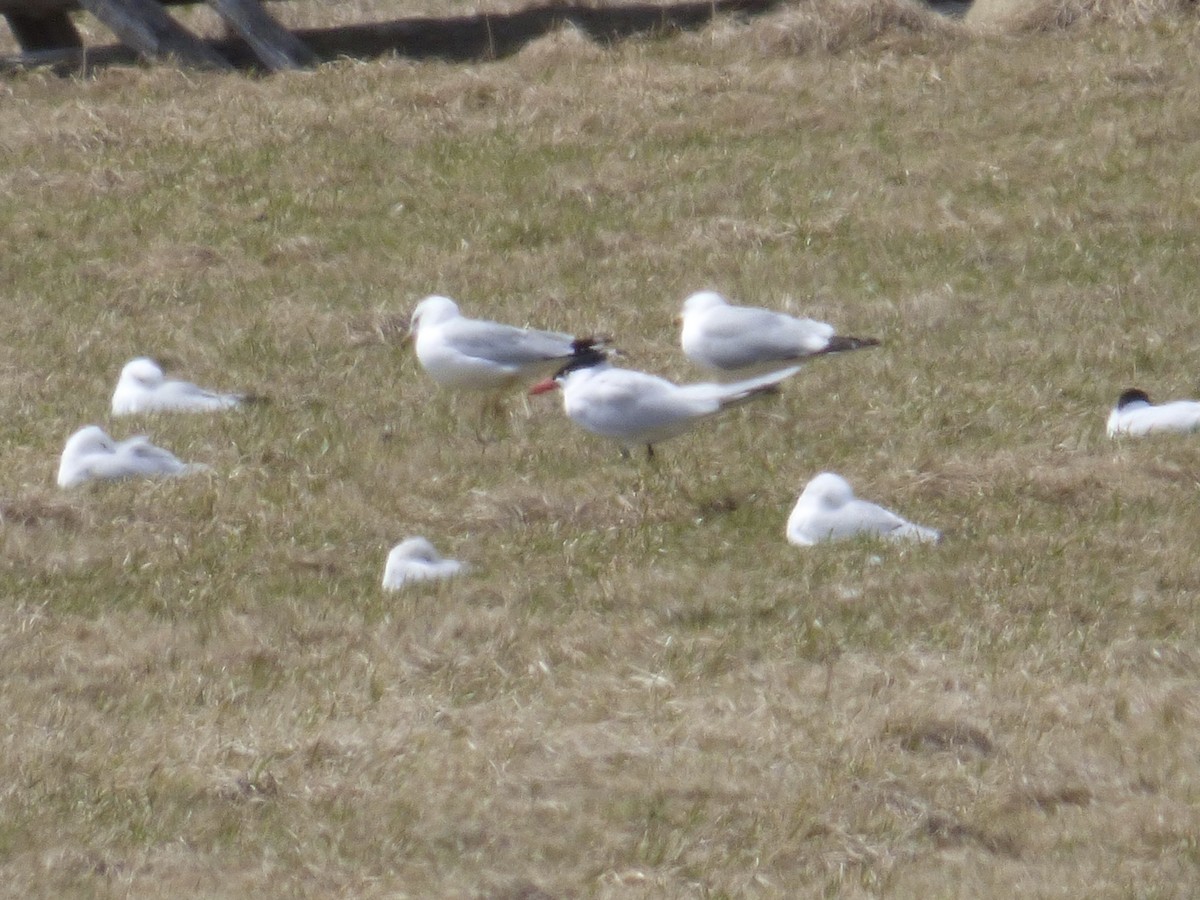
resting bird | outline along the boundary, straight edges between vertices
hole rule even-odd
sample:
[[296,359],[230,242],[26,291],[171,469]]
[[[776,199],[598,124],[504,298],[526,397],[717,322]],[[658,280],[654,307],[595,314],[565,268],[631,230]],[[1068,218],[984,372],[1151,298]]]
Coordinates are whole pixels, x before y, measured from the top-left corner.
[[593,349],[567,364],[552,378],[534,385],[529,393],[538,394],[561,387],[565,414],[574,422],[589,431],[618,442],[626,455],[631,447],[644,446],[652,459],[654,444],[687,431],[717,413],[755,398],[777,392],[777,384],[799,370],[795,367],[763,377],[727,384],[710,383],[681,385],[651,374],[611,366],[605,353]]
[[398,590],[414,582],[442,579],[459,574],[465,570],[464,564],[456,560],[442,558],[427,539],[418,536],[409,538],[397,545],[391,550],[387,559],[382,585],[385,590]]
[[1146,392],[1138,389],[1127,389],[1120,396],[1107,421],[1107,433],[1111,438],[1121,435],[1142,436],[1152,433],[1165,432],[1185,433],[1200,430],[1200,401],[1182,400],[1156,405],[1152,404]]
[[838,540],[861,535],[872,535],[891,540],[912,540],[924,542],[938,542],[941,536],[938,531],[912,523],[873,503],[855,498],[852,488],[844,478],[832,473],[821,473],[811,480],[800,495],[787,523],[786,533],[789,543],[801,546],[810,546],[821,542]]
[[422,367],[441,387],[492,392],[507,387],[519,380],[532,380],[547,375],[575,357],[602,343],[595,338],[577,338],[567,334],[524,328],[463,317],[454,301],[445,296],[428,296],[418,304],[411,317],[410,334],[415,334],[416,355]]
[[684,302],[681,317],[681,346],[686,356],[699,366],[718,371],[727,376],[743,378],[792,366],[812,357],[879,345],[878,339],[837,336],[832,325],[806,318],[799,318],[761,308],[730,305],[723,296],[713,291],[703,291],[691,295]]
[[229,409],[239,406],[245,398],[241,395],[215,393],[184,381],[167,379],[159,365],[149,358],[132,359],[123,368],[112,398],[112,411],[115,416],[169,411],[188,412],[208,412]]
[[69,438],[62,453],[57,478],[58,485],[63,488],[71,488],[92,480],[114,480],[138,477],[172,476],[207,468],[202,465],[191,465],[184,463],[168,451],[152,444],[142,435],[117,443],[99,427],[94,425],[82,428]]

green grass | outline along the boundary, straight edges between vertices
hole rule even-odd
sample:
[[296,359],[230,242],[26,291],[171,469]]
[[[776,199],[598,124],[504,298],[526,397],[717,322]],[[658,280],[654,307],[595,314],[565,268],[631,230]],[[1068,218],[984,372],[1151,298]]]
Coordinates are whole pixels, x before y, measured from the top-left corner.
[[[1164,399],[1196,394],[1194,248],[1200,245],[1200,61],[1195,18],[1166,15],[1139,27],[1101,22],[1017,35],[854,16],[886,5],[837,5],[601,48],[560,34],[505,60],[469,65],[385,61],[261,79],[129,68],[71,81],[29,72],[0,86],[0,199],[6,356],[0,367],[1,698],[9,724],[0,752],[0,860],[11,896],[550,896],[1189,896],[1196,878],[1200,770],[1195,552],[1200,445],[1186,437],[1110,443],[1103,422],[1120,389],[1135,384]],[[471,314],[616,338],[629,365],[691,380],[672,320],[687,293],[711,285],[742,301],[811,314],[884,346],[811,364],[773,401],[749,406],[633,461],[568,423],[555,399],[514,397],[481,443],[476,400],[439,393],[400,341],[409,311],[427,293],[449,293]],[[800,550],[784,542],[784,522],[803,483],[822,469],[843,473],[859,491],[947,534],[941,546],[900,548],[861,542]],[[87,422],[152,439],[213,470],[184,480],[56,490],[57,457],[68,434]],[[107,403],[122,363],[143,353],[196,382],[269,394],[273,402],[221,417],[111,420]],[[387,596],[378,588],[388,547],[418,532],[474,570],[453,583]]]

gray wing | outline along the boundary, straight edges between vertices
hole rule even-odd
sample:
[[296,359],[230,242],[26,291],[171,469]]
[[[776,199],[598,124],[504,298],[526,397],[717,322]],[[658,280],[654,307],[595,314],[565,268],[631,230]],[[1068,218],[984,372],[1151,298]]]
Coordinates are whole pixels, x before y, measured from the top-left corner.
[[132,438],[117,445],[116,451],[104,465],[110,467],[112,474],[101,475],[99,469],[96,473],[102,477],[118,478],[122,477],[177,474],[186,470],[188,466],[168,451],[150,443],[147,438],[139,436]]
[[731,307],[715,310],[706,323],[704,335],[707,356],[712,364],[727,369],[743,368],[777,360],[795,360],[824,350],[835,331],[830,325],[809,319],[801,319],[768,310],[745,307]]
[[868,501],[854,499],[828,514],[828,521],[833,537],[850,536],[856,534],[871,534],[887,536],[912,524],[896,514],[882,507]]
[[463,355],[493,361],[502,365],[517,366],[569,357],[572,353],[573,336],[562,333],[518,328],[513,326],[477,320],[461,319],[448,326],[443,332],[446,342]]
[[170,381],[163,384],[159,391],[162,399],[166,404],[188,409],[217,409],[237,405],[241,398],[235,395],[222,394],[201,388],[189,382],[179,381]]
[[716,412],[719,408],[718,400],[709,396],[691,396],[666,380],[646,373],[614,368],[587,381],[585,395],[568,401],[568,414],[579,424],[591,431],[611,437],[652,442],[683,430],[695,418]]

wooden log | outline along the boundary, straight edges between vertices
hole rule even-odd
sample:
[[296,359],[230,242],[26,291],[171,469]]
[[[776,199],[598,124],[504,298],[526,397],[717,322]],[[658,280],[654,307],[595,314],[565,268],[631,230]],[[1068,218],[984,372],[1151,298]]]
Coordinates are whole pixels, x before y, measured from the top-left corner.
[[14,56],[0,56],[0,74],[15,73],[35,68],[43,68],[62,76],[84,74],[95,69],[116,65],[133,65],[139,58],[138,54],[123,45],[112,44],[86,48],[59,48],[24,52]]
[[200,68],[223,70],[232,70],[231,64],[207,44],[178,23],[154,0],[80,0],[81,6],[110,28],[121,41],[144,56],[152,58],[174,56],[182,63]]
[[[665,27],[684,30],[699,27],[719,14],[758,16],[778,6],[784,0],[687,0],[663,6],[644,4],[608,7],[550,5],[505,14],[442,18],[414,18],[370,24],[296,30],[295,34],[321,61],[346,56],[368,58],[391,53],[414,59],[466,60],[501,57],[518,50],[529,41],[568,21],[598,40],[618,41],[632,34]],[[127,47],[89,47],[85,54],[77,49],[48,50],[0,58],[0,72],[43,65],[64,74],[99,66],[127,63],[132,57]],[[211,50],[241,69],[259,65],[247,43],[237,37],[211,41]]]
[[[0,13],[16,12],[23,15],[38,16],[44,16],[52,12],[72,12],[80,10],[82,6],[81,0],[0,0]],[[192,5],[203,0],[159,0],[163,6],[186,5]]]
[[246,41],[266,68],[272,71],[310,67],[318,62],[317,57],[307,45],[284,27],[265,10],[257,0],[208,0],[209,5]]
[[54,10],[39,14],[31,14],[15,11],[5,12],[9,27],[23,51],[36,51],[67,48],[82,48],[82,39],[65,11],[61,10]]

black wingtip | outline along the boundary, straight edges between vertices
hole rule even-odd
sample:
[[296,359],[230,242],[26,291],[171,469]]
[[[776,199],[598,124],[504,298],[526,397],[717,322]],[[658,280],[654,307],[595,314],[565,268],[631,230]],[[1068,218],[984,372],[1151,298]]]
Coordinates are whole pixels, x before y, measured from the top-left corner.
[[822,352],[828,354],[849,351],[871,347],[879,346],[881,343],[879,339],[836,335],[830,339],[828,346]]
[[569,372],[602,364],[608,362],[609,357],[601,342],[591,338],[575,339],[572,345],[573,352],[571,357],[556,373],[554,377],[556,378]]
[[611,343],[611,338],[603,335],[589,335],[591,336],[577,337],[573,340],[571,345],[573,353],[577,355],[593,350],[597,351],[601,351],[609,347]]
[[780,383],[776,383],[768,384],[754,389],[747,394],[747,397],[769,396],[782,394],[782,388]]

